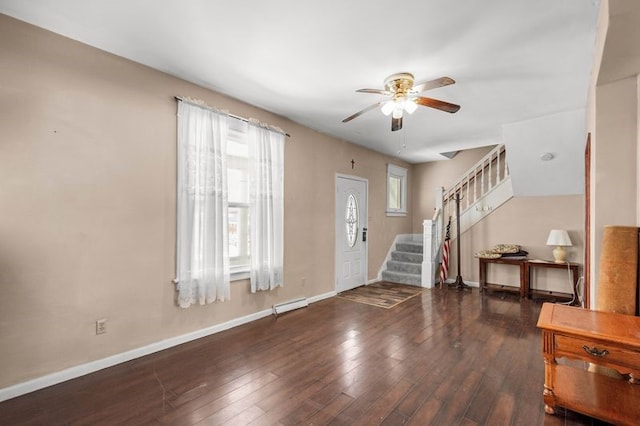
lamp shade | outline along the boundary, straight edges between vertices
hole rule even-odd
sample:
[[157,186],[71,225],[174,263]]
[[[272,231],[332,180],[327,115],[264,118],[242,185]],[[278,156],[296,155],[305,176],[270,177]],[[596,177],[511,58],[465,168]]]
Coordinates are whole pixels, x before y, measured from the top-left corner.
[[554,229],[550,231],[546,244],[550,246],[572,246],[571,240],[566,230]]
[[547,245],[556,247],[553,252],[554,259],[556,263],[565,263],[566,252],[562,246],[571,246],[572,244],[571,240],[566,230],[554,229],[550,231],[547,241]]

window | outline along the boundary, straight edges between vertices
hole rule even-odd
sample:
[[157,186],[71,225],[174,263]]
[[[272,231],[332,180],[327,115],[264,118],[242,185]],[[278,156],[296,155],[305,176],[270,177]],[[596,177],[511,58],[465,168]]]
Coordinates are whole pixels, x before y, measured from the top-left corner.
[[407,198],[407,169],[392,164],[388,164],[387,169],[387,216],[405,216],[407,213],[407,208],[406,204]]
[[230,279],[250,278],[252,292],[259,290],[270,290],[283,285],[284,149],[285,132],[254,120],[230,120],[228,114],[206,106],[202,103],[178,99],[177,147],[176,282],[179,306],[186,308],[195,303],[203,304],[230,299]]
[[347,203],[345,215],[345,220],[347,241],[350,248],[352,248],[356,245],[358,236],[358,219],[359,215],[357,201],[354,195],[350,194],[348,198]]
[[228,198],[228,236],[230,268],[234,278],[240,278],[235,274],[248,271],[250,260],[249,227],[249,200],[248,165],[247,123],[239,120],[230,120],[227,144],[227,176]]

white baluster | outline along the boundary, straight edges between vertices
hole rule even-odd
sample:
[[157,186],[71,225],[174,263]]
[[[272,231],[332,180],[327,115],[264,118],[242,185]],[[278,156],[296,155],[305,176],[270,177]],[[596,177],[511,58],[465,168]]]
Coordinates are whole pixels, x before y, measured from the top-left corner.
[[470,195],[469,197],[470,191],[470,176],[472,175],[467,175],[467,182],[466,201],[466,205],[465,209],[468,209],[470,205]]
[[497,154],[496,179],[496,184],[499,184],[502,180],[500,176],[500,151],[499,149]]
[[485,189],[484,187],[485,183],[484,170],[484,164],[480,167],[482,167],[480,171],[480,197],[483,197],[485,193]]
[[492,184],[493,180],[492,175],[492,156],[489,156],[489,185],[488,189],[489,191],[491,190],[493,186]]
[[477,168],[474,172],[474,189],[473,194],[474,192],[473,202],[475,203],[478,199],[478,171]]
[[481,180],[481,176],[482,170],[480,169],[481,170],[476,170],[475,178],[478,184],[477,186],[478,188],[476,194],[475,200],[478,201],[479,198],[481,198],[482,194]]
[[476,174],[476,178],[478,181],[478,195],[476,195],[476,201],[481,198],[482,198],[482,165],[480,169]]

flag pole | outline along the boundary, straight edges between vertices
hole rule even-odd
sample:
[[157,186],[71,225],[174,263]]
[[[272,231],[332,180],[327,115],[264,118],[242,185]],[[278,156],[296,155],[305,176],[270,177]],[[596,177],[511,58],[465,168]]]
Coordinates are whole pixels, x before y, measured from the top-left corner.
[[440,288],[444,288],[446,280],[448,277],[449,264],[450,250],[450,235],[451,217],[449,217],[447,225],[445,231],[445,237],[443,241],[442,248],[442,261],[440,271]]

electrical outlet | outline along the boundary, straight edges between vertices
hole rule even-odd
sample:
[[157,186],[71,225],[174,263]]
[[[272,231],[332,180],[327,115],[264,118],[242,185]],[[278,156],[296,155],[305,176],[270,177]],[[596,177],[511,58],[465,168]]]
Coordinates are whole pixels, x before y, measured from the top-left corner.
[[106,327],[107,319],[98,319],[100,320],[96,320],[96,335],[103,334],[107,332]]
[[301,281],[301,284],[303,288],[306,287],[306,277],[303,277]]

